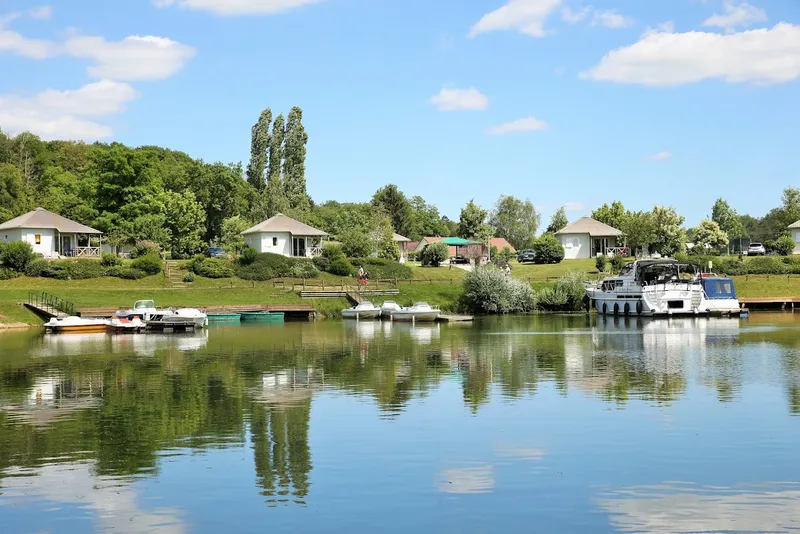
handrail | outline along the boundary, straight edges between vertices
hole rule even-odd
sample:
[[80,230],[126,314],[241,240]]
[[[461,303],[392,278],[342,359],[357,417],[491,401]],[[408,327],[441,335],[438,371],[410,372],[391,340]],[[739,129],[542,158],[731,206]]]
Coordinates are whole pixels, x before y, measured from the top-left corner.
[[28,304],[36,307],[52,315],[57,315],[56,311],[71,316],[75,316],[75,307],[73,303],[54,295],[44,292],[39,293],[29,292],[28,297]]

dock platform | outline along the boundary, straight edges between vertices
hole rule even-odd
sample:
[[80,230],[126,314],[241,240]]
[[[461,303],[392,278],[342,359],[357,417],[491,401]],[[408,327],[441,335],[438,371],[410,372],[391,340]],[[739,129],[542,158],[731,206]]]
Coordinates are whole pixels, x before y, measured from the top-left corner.
[[453,323],[459,323],[474,322],[474,316],[470,315],[440,315],[437,319],[438,322]]
[[149,331],[176,332],[193,332],[196,328],[194,321],[189,320],[185,321],[146,321],[146,329]]
[[794,311],[796,307],[800,307],[800,297],[754,297],[744,298],[740,297],[739,299],[741,307],[753,309],[777,309]]

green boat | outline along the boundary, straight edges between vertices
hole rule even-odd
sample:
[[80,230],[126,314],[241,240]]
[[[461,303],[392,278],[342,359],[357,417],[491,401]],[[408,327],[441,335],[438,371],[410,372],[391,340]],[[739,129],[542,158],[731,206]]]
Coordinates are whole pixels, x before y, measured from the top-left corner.
[[237,313],[218,313],[216,314],[208,314],[208,319],[210,323],[213,322],[215,323],[220,322],[239,322],[241,319],[241,314]]
[[242,312],[241,315],[241,321],[245,322],[260,321],[284,321],[284,313],[280,312]]

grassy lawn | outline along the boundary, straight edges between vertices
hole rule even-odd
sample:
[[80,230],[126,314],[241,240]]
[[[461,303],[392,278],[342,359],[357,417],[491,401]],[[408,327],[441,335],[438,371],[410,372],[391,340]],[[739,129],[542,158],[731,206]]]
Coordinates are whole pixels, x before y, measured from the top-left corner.
[[790,276],[784,275],[751,275],[743,276],[733,277],[737,295],[741,298],[754,297],[800,297],[800,276],[794,275]]
[[550,278],[555,278],[563,276],[570,272],[575,271],[588,275],[589,273],[596,274],[597,272],[594,259],[576,259],[574,260],[565,260],[558,264],[547,265],[525,264],[519,264],[513,259],[511,263],[512,276],[523,279],[527,279],[533,282],[543,282]]

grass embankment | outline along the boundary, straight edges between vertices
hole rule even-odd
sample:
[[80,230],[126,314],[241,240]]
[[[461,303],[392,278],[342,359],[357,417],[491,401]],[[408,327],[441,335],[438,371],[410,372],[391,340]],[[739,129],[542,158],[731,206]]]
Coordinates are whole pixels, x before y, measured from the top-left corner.
[[[218,305],[257,304],[312,304],[318,312],[328,316],[337,316],[342,309],[350,305],[345,299],[302,299],[297,291],[291,290],[292,282],[288,280],[285,287],[272,281],[253,282],[236,279],[211,279],[196,277],[194,282],[183,287],[173,287],[165,276],[158,275],[134,281],[111,278],[71,281],[22,277],[7,281],[0,281],[0,324],[19,323],[37,325],[43,322],[21,305],[27,298],[29,292],[47,292],[73,302],[78,309],[88,307],[130,307],[136,300],[153,298],[159,306],[181,306],[200,307]],[[411,265],[413,280],[399,282],[400,295],[374,298],[376,304],[390,298],[405,306],[421,300],[440,306],[445,312],[457,311],[465,270],[447,267],[429,268]],[[779,297],[800,296],[800,275],[750,275],[733,277],[739,297]],[[512,276],[529,281],[537,289],[550,285],[554,279],[573,271],[586,273],[587,277],[599,277],[592,260],[567,260],[557,265],[520,265],[512,261]],[[320,278],[308,283],[318,285],[323,281],[330,286],[352,283],[352,280],[323,273]],[[376,288],[374,281],[367,288]],[[300,282],[295,281],[297,290]]]

